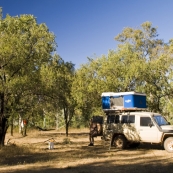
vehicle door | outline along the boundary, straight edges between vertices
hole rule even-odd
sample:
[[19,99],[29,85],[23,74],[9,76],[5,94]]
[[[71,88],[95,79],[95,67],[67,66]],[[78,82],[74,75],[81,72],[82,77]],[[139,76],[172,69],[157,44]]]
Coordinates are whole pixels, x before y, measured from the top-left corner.
[[107,136],[111,137],[109,136],[111,136],[113,131],[115,131],[116,127],[117,129],[117,125],[119,122],[119,115],[108,115],[107,118],[104,128],[103,132],[104,130],[104,135]]
[[159,130],[158,129],[154,124],[150,116],[146,115],[141,115],[136,117],[138,117],[138,132],[140,137],[140,141],[145,142],[157,143],[159,142],[158,137]]
[[121,119],[121,123],[123,128],[123,132],[126,137],[128,140],[129,141],[134,141],[139,142],[140,140],[138,133],[135,127],[136,121],[135,115],[133,113],[132,115],[130,114],[128,115],[122,115]]

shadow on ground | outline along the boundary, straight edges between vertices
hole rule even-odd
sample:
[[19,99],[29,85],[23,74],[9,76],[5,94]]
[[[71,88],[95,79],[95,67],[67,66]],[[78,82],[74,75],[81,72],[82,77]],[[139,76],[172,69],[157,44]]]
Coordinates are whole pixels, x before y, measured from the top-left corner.
[[[103,145],[103,141],[97,141],[95,146],[91,147],[87,146],[88,142],[80,140],[81,134],[72,134],[74,139],[70,144],[65,144],[62,142],[56,142],[54,150],[48,150],[46,143],[31,144],[27,146],[12,146],[6,147],[0,151],[0,172],[11,173],[9,172],[21,173],[49,173],[47,172],[56,173],[54,172],[66,173],[70,172],[71,173],[105,173],[110,172],[118,173],[122,172],[139,173],[151,173],[155,172],[159,173],[166,172],[172,172],[173,168],[173,158],[172,154],[167,153],[161,146],[156,145],[142,144],[138,148],[134,149],[120,150],[113,148],[109,149],[109,145]],[[84,139],[88,134],[83,134]],[[56,134],[52,134],[53,136]]]

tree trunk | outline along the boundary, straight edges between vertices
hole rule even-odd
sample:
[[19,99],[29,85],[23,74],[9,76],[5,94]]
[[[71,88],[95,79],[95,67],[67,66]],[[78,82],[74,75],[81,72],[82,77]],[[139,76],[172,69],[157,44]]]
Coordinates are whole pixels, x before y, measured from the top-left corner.
[[24,125],[22,132],[23,137],[25,137],[27,134],[26,135],[27,125]]
[[69,125],[68,116],[68,112],[66,108],[64,108],[64,115],[65,123],[66,133],[66,137],[68,137],[68,131]]
[[4,108],[4,102],[5,104],[4,97],[5,99],[4,94],[5,93],[0,93],[0,147],[4,146],[5,137],[8,127],[8,121],[6,117],[4,115],[4,111],[5,113]]
[[46,118],[44,116],[43,123],[43,128],[46,128]]
[[69,124],[70,123],[66,122],[66,137],[68,137],[68,134]]
[[22,128],[21,124],[22,122],[22,118],[20,114],[19,115],[19,131],[20,135],[22,132]]
[[11,136],[13,136],[13,119],[12,117],[11,124]]
[[1,117],[0,120],[0,146],[3,147],[4,146],[5,138],[6,133],[8,128],[8,122],[6,118],[5,117]]
[[74,113],[74,109],[66,109],[68,108],[64,109],[64,116],[65,120],[66,132],[66,137],[68,137],[68,132],[70,123]]
[[55,117],[56,117],[56,121],[55,119],[56,123],[56,130],[60,129],[59,128],[59,123],[58,116],[59,118],[58,114],[58,112]]

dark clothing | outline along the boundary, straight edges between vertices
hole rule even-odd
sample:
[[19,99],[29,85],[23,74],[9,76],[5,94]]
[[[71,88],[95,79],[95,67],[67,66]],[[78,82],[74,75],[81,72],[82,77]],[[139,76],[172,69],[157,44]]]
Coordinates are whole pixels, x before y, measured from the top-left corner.
[[93,116],[93,118],[91,118],[89,126],[89,131],[90,129],[89,135],[89,139],[90,143],[89,146],[93,146],[94,144],[94,137],[101,136],[103,135],[102,132],[103,116]]
[[89,137],[90,145],[93,144],[94,144],[94,137],[97,137],[98,132],[97,129],[97,124],[95,123],[91,123],[90,126],[90,130]]

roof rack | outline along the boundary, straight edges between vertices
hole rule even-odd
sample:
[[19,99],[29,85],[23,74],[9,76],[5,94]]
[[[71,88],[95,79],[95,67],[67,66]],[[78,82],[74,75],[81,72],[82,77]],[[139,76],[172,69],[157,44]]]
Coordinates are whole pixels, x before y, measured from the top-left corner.
[[126,108],[122,107],[124,108],[112,109],[104,109],[102,110],[106,113],[118,113],[116,112],[120,113],[125,112],[129,112],[142,111],[146,111],[149,109],[145,108],[135,108],[137,107],[130,108]]

